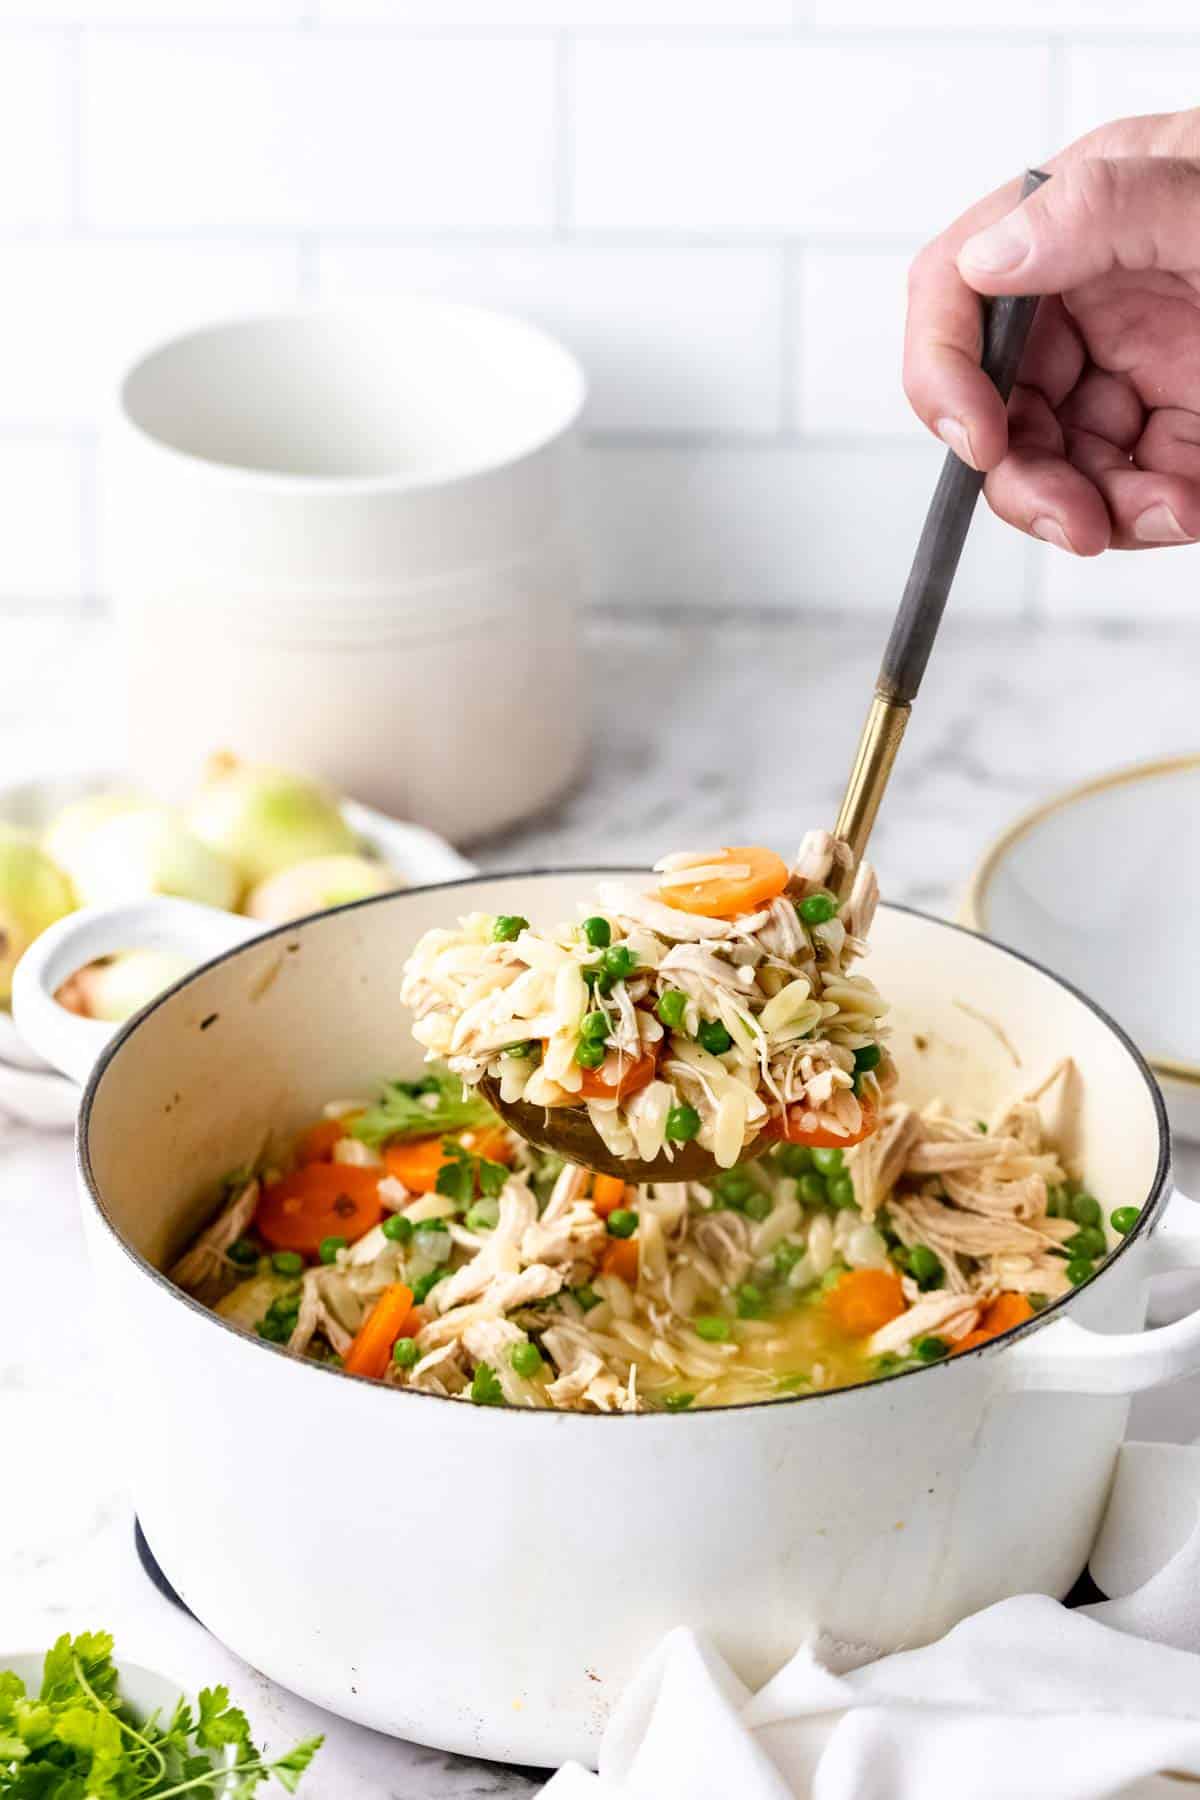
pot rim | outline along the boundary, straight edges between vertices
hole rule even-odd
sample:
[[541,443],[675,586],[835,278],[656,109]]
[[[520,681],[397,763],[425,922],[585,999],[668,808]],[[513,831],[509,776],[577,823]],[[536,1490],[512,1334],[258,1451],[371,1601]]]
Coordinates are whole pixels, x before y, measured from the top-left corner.
[[[611,865],[546,866],[510,871],[490,871],[372,896],[283,924],[218,954],[188,973],[126,1022],[104,1048],[86,1083],[80,1107],[76,1137],[76,1166],[83,1188],[103,1227],[135,1266],[174,1299],[245,1345],[253,1353],[270,1352],[289,1368],[323,1378],[349,1380],[388,1397],[462,1406],[458,1398],[403,1388],[384,1389],[380,1382],[289,1354],[284,1346],[253,1338],[177,1286],[129,1243],[110,1217],[91,1164],[89,1136],[93,1106],[105,1075],[142,1022],[208,971],[274,939],[293,934],[333,912],[349,913],[375,906],[394,905],[415,894],[472,887],[498,881],[570,876],[591,877],[645,875],[642,867]],[[1158,1130],[1158,1159],[1148,1191],[1140,1206],[1138,1222],[1089,1280],[1050,1303],[1028,1321],[960,1355],[837,1388],[782,1395],[748,1403],[687,1408],[680,1412],[587,1413],[573,1409],[505,1407],[497,1410],[517,1418],[585,1421],[709,1417],[717,1413],[736,1418],[765,1409],[834,1401],[912,1377],[940,1374],[980,1357],[987,1357],[1032,1335],[1063,1316],[1073,1299],[1099,1281],[1125,1252],[1151,1230],[1166,1206],[1171,1172],[1170,1134],[1163,1097],[1147,1060],[1122,1027],[1085,993],[1029,956],[961,924],[900,903],[882,902],[887,909],[978,940],[995,952],[1033,969],[1077,998],[1116,1038],[1129,1055],[1149,1094]]]

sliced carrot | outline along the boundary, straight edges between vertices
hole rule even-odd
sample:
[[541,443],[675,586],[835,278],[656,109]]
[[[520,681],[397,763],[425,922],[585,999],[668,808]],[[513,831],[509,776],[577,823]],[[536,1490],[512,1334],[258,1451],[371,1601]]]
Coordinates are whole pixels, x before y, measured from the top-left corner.
[[385,1373],[394,1344],[401,1335],[412,1310],[413,1294],[411,1289],[403,1283],[393,1283],[384,1289],[354,1339],[344,1358],[343,1367],[347,1372],[378,1379]]
[[605,1218],[614,1210],[624,1205],[626,1185],[622,1179],[598,1172],[593,1179],[591,1199],[594,1209],[598,1215]]
[[625,1054],[620,1057],[618,1078],[614,1085],[604,1080],[604,1069],[583,1069],[580,1096],[585,1099],[607,1099],[622,1098],[638,1091],[654,1079],[657,1068],[657,1058],[653,1051],[646,1051],[634,1060]]
[[[383,1154],[386,1171],[397,1178],[413,1193],[434,1192],[439,1170],[453,1159],[443,1148],[443,1135],[394,1142],[385,1148]],[[512,1160],[513,1148],[509,1134],[500,1128],[486,1127],[452,1135],[467,1149],[486,1160],[508,1163]]]
[[985,1330],[975,1329],[962,1338],[950,1344],[950,1354],[953,1355],[973,1349],[984,1343],[991,1341],[993,1334]]
[[849,1148],[863,1141],[875,1131],[879,1122],[877,1110],[868,1100],[861,1104],[861,1122],[858,1131],[845,1136],[820,1123],[817,1116],[810,1109],[794,1105],[783,1115],[773,1115],[763,1130],[766,1137],[817,1148]]
[[255,1215],[255,1227],[271,1249],[294,1250],[315,1256],[324,1238],[338,1235],[353,1243],[381,1220],[383,1209],[378,1193],[378,1175],[373,1169],[314,1161],[299,1168],[264,1190]]
[[656,897],[677,910],[728,920],[753,911],[783,892],[789,878],[788,866],[774,852],[760,846],[726,847],[705,858],[705,868],[724,864],[750,872],[730,876],[714,875],[704,880],[659,888]]
[[601,1260],[601,1273],[605,1275],[615,1275],[631,1286],[635,1286],[638,1280],[639,1262],[639,1251],[636,1237],[625,1239],[612,1239],[608,1245]]
[[347,1135],[347,1125],[344,1119],[320,1120],[306,1129],[300,1136],[295,1146],[295,1160],[298,1165],[305,1165],[314,1162],[331,1162],[334,1145]]
[[985,1308],[980,1327],[991,1336],[997,1335],[1025,1322],[1034,1316],[1034,1310],[1026,1295],[1015,1292],[1002,1292]]
[[899,1276],[895,1271],[878,1268],[864,1268],[846,1272],[826,1295],[826,1305],[836,1325],[850,1337],[868,1336],[902,1314],[907,1306]]

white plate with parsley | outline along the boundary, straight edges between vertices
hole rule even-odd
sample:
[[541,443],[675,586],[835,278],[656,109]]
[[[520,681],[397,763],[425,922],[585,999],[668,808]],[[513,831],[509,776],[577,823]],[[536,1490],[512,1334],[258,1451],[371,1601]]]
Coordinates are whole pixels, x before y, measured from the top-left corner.
[[72,1800],[83,1793],[91,1800],[173,1800],[186,1794],[196,1800],[249,1800],[265,1783],[294,1794],[322,1739],[305,1739],[279,1758],[268,1759],[252,1741],[248,1721],[223,1686],[201,1690],[194,1704],[183,1697],[180,1684],[136,1664],[115,1665],[112,1638],[106,1633],[83,1633],[73,1639],[64,1634],[46,1653],[0,1654],[0,1791],[10,1800]]

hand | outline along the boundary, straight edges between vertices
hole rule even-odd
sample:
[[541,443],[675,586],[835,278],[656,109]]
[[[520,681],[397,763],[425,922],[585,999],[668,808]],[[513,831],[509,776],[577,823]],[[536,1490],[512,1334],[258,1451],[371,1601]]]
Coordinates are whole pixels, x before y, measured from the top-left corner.
[[[984,494],[995,513],[1017,528],[1079,555],[1181,543],[1200,539],[1200,114],[1196,112],[1117,122],[1080,140],[1046,165],[1054,177],[1022,204],[1015,181],[977,204],[921,252],[911,267],[905,360],[905,392],[922,421],[963,458],[987,473]],[[980,365],[981,316],[978,295],[1043,294],[1007,413]]]

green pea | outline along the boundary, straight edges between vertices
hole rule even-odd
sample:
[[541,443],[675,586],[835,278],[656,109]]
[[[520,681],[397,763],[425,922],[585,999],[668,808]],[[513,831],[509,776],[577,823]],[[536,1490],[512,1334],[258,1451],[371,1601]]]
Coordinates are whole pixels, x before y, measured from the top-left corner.
[[687,1392],[679,1392],[664,1396],[662,1403],[665,1410],[669,1412],[679,1412],[685,1410],[692,1405],[695,1397],[693,1393]]
[[832,896],[825,893],[814,893],[801,900],[797,906],[797,911],[801,919],[808,925],[820,925],[833,919],[838,911],[838,901]]
[[585,982],[595,993],[606,995],[611,992],[615,984],[615,977],[598,964],[585,966],[582,971]]
[[637,968],[637,957],[626,945],[620,944],[604,949],[602,961],[606,972],[616,980],[624,979]]
[[756,1222],[761,1222],[772,1212],[774,1204],[772,1197],[761,1189],[754,1188],[747,1196],[742,1209],[748,1217]]
[[529,928],[529,921],[521,915],[499,915],[494,919],[491,932],[493,942],[510,942],[518,938],[521,932]]
[[608,920],[600,916],[593,916],[583,921],[582,930],[590,946],[605,950],[611,943],[611,927]]
[[278,1274],[286,1276],[293,1276],[302,1273],[304,1268],[304,1257],[298,1252],[285,1250],[276,1252],[272,1255],[271,1262],[273,1270]]
[[814,1167],[823,1175],[840,1174],[844,1167],[844,1154],[841,1148],[819,1147],[811,1150]]
[[607,1014],[600,1009],[586,1013],[580,1023],[580,1033],[583,1038],[594,1041],[602,1041],[607,1037],[610,1029],[610,1022]]
[[706,1342],[723,1342],[729,1339],[731,1332],[731,1324],[727,1318],[715,1315],[700,1316],[693,1320],[693,1326],[698,1336]]
[[397,1212],[384,1218],[381,1227],[384,1237],[390,1241],[402,1244],[410,1243],[414,1234],[414,1226],[408,1218]]
[[1107,1240],[1102,1228],[1087,1226],[1080,1229],[1064,1242],[1063,1247],[1072,1255],[1092,1260],[1103,1257],[1107,1252]]
[[1062,1216],[1065,1199],[1064,1190],[1057,1186],[1048,1186],[1047,1191],[1046,1213],[1048,1217],[1055,1218]]
[[1079,1226],[1092,1227],[1099,1225],[1101,1217],[1101,1208],[1099,1202],[1089,1194],[1081,1193],[1073,1197],[1070,1203],[1070,1215]]
[[237,1266],[248,1267],[254,1265],[258,1260],[260,1252],[258,1247],[252,1240],[243,1237],[236,1240],[229,1246],[226,1252],[227,1258]]
[[605,1060],[606,1050],[603,1043],[588,1039],[581,1039],[577,1045],[574,1054],[574,1062],[583,1068],[592,1069],[599,1068]]
[[422,1305],[432,1288],[442,1280],[448,1277],[451,1272],[445,1265],[441,1265],[416,1280],[413,1286],[413,1299],[415,1304]]
[[776,1155],[777,1165],[783,1174],[790,1177],[800,1177],[813,1168],[813,1152],[808,1146],[787,1144],[780,1147]]
[[723,1023],[719,1020],[703,1021],[697,1034],[698,1040],[702,1047],[711,1054],[719,1056],[730,1050],[733,1041],[731,1035]]
[[640,1217],[636,1211],[619,1208],[613,1210],[607,1217],[607,1231],[610,1236],[620,1239],[628,1239],[636,1233]]
[[335,1263],[339,1252],[347,1247],[347,1239],[340,1235],[332,1235],[324,1238],[320,1243],[318,1253],[319,1259],[322,1264],[330,1265]]
[[859,1073],[867,1073],[877,1068],[881,1060],[882,1054],[880,1046],[876,1043],[871,1043],[854,1051],[855,1070]]
[[804,1255],[803,1247],[794,1243],[786,1242],[776,1248],[773,1259],[773,1267],[776,1274],[781,1277],[787,1276]]
[[943,1264],[935,1252],[926,1245],[919,1244],[912,1247],[908,1255],[908,1269],[922,1290],[927,1290],[937,1287],[944,1276]]
[[1094,1265],[1092,1261],[1083,1257],[1074,1257],[1067,1263],[1065,1272],[1068,1280],[1073,1286],[1079,1286],[1088,1280],[1094,1272]]
[[691,1105],[684,1103],[672,1107],[668,1113],[665,1128],[665,1136],[668,1141],[677,1142],[686,1142],[695,1138],[701,1129],[701,1121],[699,1113]]
[[1137,1223],[1140,1215],[1138,1207],[1126,1206],[1114,1210],[1110,1216],[1110,1222],[1114,1230],[1121,1236],[1127,1235]]
[[743,1170],[734,1169],[716,1176],[711,1184],[714,1196],[726,1207],[733,1210],[743,1210],[747,1200],[755,1190],[754,1180]]
[[514,1346],[510,1355],[511,1366],[518,1375],[528,1379],[535,1376],[542,1368],[542,1358],[538,1349],[532,1342],[527,1341]]
[[658,1016],[663,1025],[673,1030],[682,1026],[687,1006],[687,996],[678,989],[668,989],[660,995],[656,1008]]
[[278,1319],[269,1314],[255,1326],[256,1332],[264,1340],[275,1343],[284,1343],[291,1334],[289,1329]]
[[828,1187],[823,1177],[814,1171],[800,1175],[796,1185],[797,1197],[805,1207],[825,1208],[829,1201]]
[[601,1303],[601,1296],[589,1283],[570,1290],[583,1311],[586,1313]]
[[945,1357],[948,1351],[948,1346],[945,1340],[937,1336],[926,1336],[914,1342],[913,1349],[914,1353],[921,1362],[933,1362]]
[[393,1346],[392,1357],[396,1365],[401,1368],[411,1368],[419,1359],[420,1354],[414,1340],[410,1337],[399,1337]]
[[529,1059],[534,1053],[536,1048],[532,1040],[526,1040],[505,1047],[501,1054],[505,1057],[515,1059]]
[[1027,1298],[1034,1311],[1039,1312],[1049,1304],[1049,1298],[1047,1294],[1040,1292],[1028,1292]]
[[738,1318],[749,1319],[761,1318],[765,1310],[766,1300],[762,1290],[753,1283],[744,1283],[737,1289],[736,1296]]
[[827,1183],[830,1203],[840,1211],[856,1207],[856,1202],[853,1181],[849,1174],[844,1173],[836,1176]]

